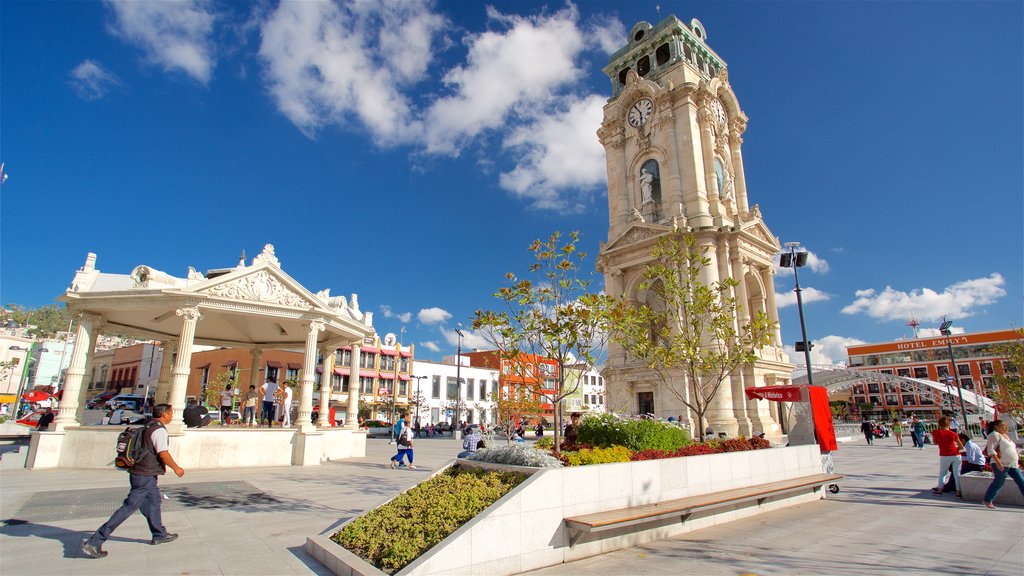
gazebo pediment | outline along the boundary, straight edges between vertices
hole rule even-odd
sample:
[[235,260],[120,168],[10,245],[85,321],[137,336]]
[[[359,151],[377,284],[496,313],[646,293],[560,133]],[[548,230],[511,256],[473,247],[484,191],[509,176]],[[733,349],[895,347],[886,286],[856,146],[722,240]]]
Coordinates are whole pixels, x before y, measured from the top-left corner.
[[286,273],[269,265],[260,265],[239,270],[193,285],[182,292],[234,301],[287,307],[305,310],[326,308],[326,304],[292,279]]

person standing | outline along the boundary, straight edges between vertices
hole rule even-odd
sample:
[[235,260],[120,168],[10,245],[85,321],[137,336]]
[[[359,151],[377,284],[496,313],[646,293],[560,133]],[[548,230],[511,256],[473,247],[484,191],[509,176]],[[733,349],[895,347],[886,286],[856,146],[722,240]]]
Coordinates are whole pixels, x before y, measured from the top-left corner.
[[920,449],[924,449],[924,439],[926,431],[924,423],[915,415],[913,418],[912,424],[911,433],[915,442],[915,446]]
[[245,393],[243,397],[243,416],[242,420],[243,424],[250,427],[254,425],[255,421],[255,416],[257,401],[259,396],[254,385],[250,385],[248,392]]
[[272,376],[268,376],[267,380],[260,388],[259,392],[262,399],[262,411],[260,417],[260,427],[266,421],[268,427],[272,427],[274,419],[274,413],[275,396],[278,387],[276,382],[276,378]]
[[282,427],[291,427],[291,408],[293,393],[290,382],[284,382],[280,396],[281,398],[280,403],[281,417]]
[[171,420],[173,413],[170,404],[159,404],[154,407],[153,417],[144,424],[143,443],[143,455],[129,471],[130,492],[119,509],[81,545],[82,552],[92,558],[101,558],[107,556],[107,552],[102,550],[102,545],[110,536],[112,532],[137,510],[141,511],[148,523],[152,538],[149,544],[156,545],[170,542],[178,538],[178,534],[168,532],[162,523],[161,514],[161,503],[162,497],[158,487],[158,476],[164,474],[167,467],[171,468],[178,477],[183,477],[186,471],[176,464],[168,449],[168,433],[165,427]]
[[44,412],[40,417],[37,424],[37,431],[46,431],[54,419],[54,415],[51,408],[47,407]]
[[861,425],[861,429],[867,441],[868,445],[873,445],[874,432],[872,423],[868,420],[864,420]]
[[991,509],[996,508],[993,502],[1005,482],[1007,476],[1011,476],[1016,484],[1022,495],[1024,495],[1024,477],[1019,467],[1019,458],[1015,443],[1007,436],[1009,429],[1007,424],[1000,418],[989,423],[992,431],[989,435],[986,446],[986,452],[991,458],[991,462],[994,478],[986,492],[983,499],[985,506]]
[[898,446],[901,447],[903,446],[903,426],[902,422],[898,420],[894,420],[892,423],[892,431],[896,439]]
[[220,394],[221,425],[227,425],[232,424],[231,419],[231,414],[233,406],[232,384],[227,384],[224,389]]
[[933,442],[938,446],[940,459],[937,487],[932,490],[934,495],[941,497],[946,473],[951,467],[957,496],[961,496],[960,474],[961,462],[960,450],[964,448],[958,434],[950,430],[950,419],[943,415],[938,421],[938,429],[932,431]]

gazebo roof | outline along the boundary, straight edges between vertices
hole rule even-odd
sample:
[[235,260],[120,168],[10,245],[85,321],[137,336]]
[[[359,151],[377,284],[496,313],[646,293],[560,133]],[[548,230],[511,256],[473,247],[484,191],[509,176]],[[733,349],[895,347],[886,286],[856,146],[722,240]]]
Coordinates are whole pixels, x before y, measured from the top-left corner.
[[282,270],[272,245],[268,244],[248,267],[242,259],[236,267],[208,271],[205,275],[190,268],[186,278],[178,278],[144,265],[137,266],[128,274],[105,274],[95,268],[96,255],[90,253],[84,266],[76,274],[71,286],[59,300],[65,302],[72,311],[97,315],[103,319],[103,331],[131,336],[161,340],[178,338],[181,322],[176,311],[182,308],[198,308],[202,317],[196,325],[195,343],[226,347],[303,348],[308,333],[307,322],[323,319],[326,328],[318,334],[318,345],[339,345],[360,342],[373,335],[372,313],[359,311],[357,295],[331,297],[328,289],[313,294]]

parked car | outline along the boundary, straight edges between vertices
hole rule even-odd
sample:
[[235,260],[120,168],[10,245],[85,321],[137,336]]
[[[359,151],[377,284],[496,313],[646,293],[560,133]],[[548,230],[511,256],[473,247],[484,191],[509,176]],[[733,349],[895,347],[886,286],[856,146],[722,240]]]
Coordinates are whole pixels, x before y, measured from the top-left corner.
[[145,397],[142,395],[126,394],[118,394],[106,401],[105,405],[109,410],[123,405],[126,409],[133,411],[139,411],[144,403]]
[[97,396],[87,402],[87,408],[92,409],[100,408],[106,405],[106,402],[118,394],[117,390],[108,390]]

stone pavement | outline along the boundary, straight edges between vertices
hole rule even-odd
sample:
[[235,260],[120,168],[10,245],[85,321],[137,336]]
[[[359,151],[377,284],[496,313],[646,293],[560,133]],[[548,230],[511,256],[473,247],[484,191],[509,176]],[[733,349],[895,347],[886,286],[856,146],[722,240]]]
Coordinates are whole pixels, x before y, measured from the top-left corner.
[[[417,470],[390,470],[386,462],[395,449],[383,439],[368,440],[367,457],[313,467],[203,470],[160,479],[165,496],[164,524],[182,536],[175,542],[151,547],[144,519],[137,514],[123,524],[104,547],[111,555],[97,560],[79,556],[79,542],[107,518],[127,492],[126,475],[114,470],[0,470],[0,574],[7,576],[66,574],[134,575],[201,574],[260,575],[327,574],[326,570],[302,550],[306,536],[332,532],[336,526],[432,473],[460,451],[460,443],[449,437],[416,441]],[[890,438],[869,447],[862,440],[841,446],[836,455],[836,472],[847,474],[840,494],[815,502],[691,533],[681,537],[529,573],[550,575],[767,574],[1024,574],[1024,509],[988,510],[978,504],[930,495],[938,463],[937,449],[898,448]]]

